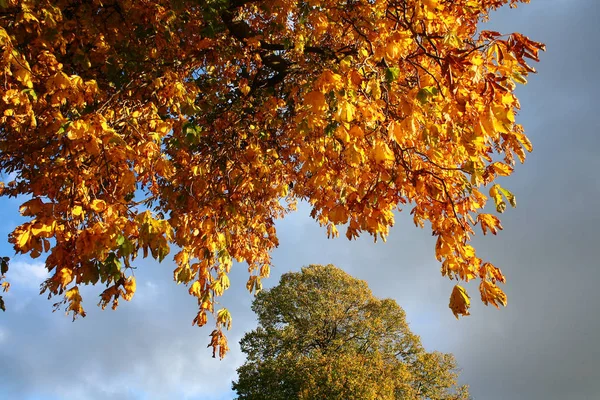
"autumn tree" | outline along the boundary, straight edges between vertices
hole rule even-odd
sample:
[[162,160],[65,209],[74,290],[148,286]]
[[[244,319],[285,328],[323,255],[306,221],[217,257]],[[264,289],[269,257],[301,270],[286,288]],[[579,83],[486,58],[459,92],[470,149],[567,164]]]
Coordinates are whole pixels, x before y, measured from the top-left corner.
[[241,341],[242,350],[247,354],[247,362],[238,369],[238,381],[233,384],[239,399],[257,400],[262,399],[427,399],[432,400],[469,399],[466,385],[458,387],[456,382],[458,375],[454,358],[451,354],[429,353],[424,350],[418,337],[409,330],[404,311],[392,300],[375,298],[365,282],[354,278],[332,265],[311,265],[296,273],[284,273],[278,285],[257,295],[252,306],[258,317],[258,328],[246,334]]
[[[518,33],[508,35],[476,28],[495,9],[515,0],[0,0],[0,170],[5,178],[0,195],[21,199],[20,213],[28,219],[8,236],[17,253],[43,258],[50,275],[41,288],[74,316],[84,316],[80,286],[103,284],[99,305],[117,307],[120,299],[130,300],[135,292],[134,259],[140,254],[162,260],[174,249],[174,281],[186,284],[200,307],[193,323],[204,326],[210,313],[217,319],[211,342],[221,356],[228,350],[222,330],[231,323],[227,309],[215,310],[215,298],[229,287],[228,273],[234,260],[249,264],[248,290],[259,289],[271,266],[270,251],[278,244],[274,221],[293,210],[298,199],[312,204],[312,216],[334,237],[342,226],[350,240],[364,232],[384,239],[394,222],[394,212],[410,206],[416,226],[430,225],[437,240],[435,252],[445,276],[467,281],[478,278],[483,303],[506,304],[506,297],[496,283],[505,281],[499,269],[477,257],[469,242],[478,224],[484,233],[502,230],[498,217],[483,210],[490,197],[499,213],[516,198],[494,180],[512,174],[515,157],[522,162],[532,145],[515,119],[519,104],[513,90],[533,69],[525,60],[537,60],[542,45]],[[469,297],[459,285],[450,297],[454,315],[468,315]],[[0,279],[7,290],[8,261],[3,258]]]

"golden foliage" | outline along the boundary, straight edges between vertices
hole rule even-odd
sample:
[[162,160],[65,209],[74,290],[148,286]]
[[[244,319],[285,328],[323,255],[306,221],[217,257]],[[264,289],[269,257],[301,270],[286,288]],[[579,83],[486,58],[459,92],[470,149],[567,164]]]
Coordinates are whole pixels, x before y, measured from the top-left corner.
[[[525,60],[536,60],[543,45],[520,35],[476,30],[492,9],[518,0],[381,0],[363,1],[315,0],[143,1],[7,0],[0,2],[0,171],[16,178],[0,188],[2,196],[26,196],[20,212],[30,219],[12,232],[9,239],[16,251],[38,257],[45,253],[49,277],[41,289],[51,295],[66,295],[67,311],[83,316],[79,285],[105,283],[99,305],[117,307],[119,298],[131,299],[136,287],[129,268],[139,253],[161,260],[176,246],[174,280],[191,285],[190,294],[198,299],[199,312],[193,323],[204,325],[216,299],[230,285],[227,276],[234,260],[249,264],[248,290],[259,290],[271,263],[270,252],[278,243],[274,222],[295,208],[296,200],[308,200],[313,206],[312,216],[334,237],[343,223],[350,240],[363,232],[384,239],[394,222],[393,211],[410,202],[416,225],[429,221],[438,241],[435,250],[445,276],[466,280],[480,278],[483,302],[504,305],[507,299],[487,273],[480,273],[483,263],[468,244],[477,223],[494,234],[501,228],[498,218],[481,212],[488,198],[477,189],[488,184],[498,212],[515,203],[513,194],[494,183],[497,176],[510,176],[517,157],[521,162],[533,147],[514,118],[520,106],[513,89],[534,70]],[[221,329],[229,326],[229,314],[215,314],[217,325],[211,343],[222,356],[228,347]]]

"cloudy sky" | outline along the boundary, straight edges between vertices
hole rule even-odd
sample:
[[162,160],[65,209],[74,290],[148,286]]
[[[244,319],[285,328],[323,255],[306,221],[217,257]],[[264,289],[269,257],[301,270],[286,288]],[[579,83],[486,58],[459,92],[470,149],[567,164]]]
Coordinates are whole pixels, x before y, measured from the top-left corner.
[[[400,215],[387,243],[373,244],[369,238],[351,242],[345,239],[327,240],[324,230],[309,218],[306,206],[277,225],[281,244],[274,254],[275,268],[266,286],[275,285],[281,273],[312,263],[332,263],[367,282],[377,296],[394,298],[406,311],[412,330],[420,335],[427,349],[454,353],[462,370],[461,381],[470,384],[473,399],[581,400],[600,399],[600,293],[595,287],[600,281],[599,248],[600,204],[600,143],[597,94],[600,89],[597,73],[600,69],[600,6],[597,0],[532,0],[531,4],[494,13],[488,28],[508,33],[518,31],[548,46],[528,85],[518,90],[522,108],[519,119],[534,144],[534,151],[504,184],[517,195],[518,208],[507,210],[502,219],[505,230],[496,237],[479,238],[476,243],[479,255],[501,267],[507,276],[508,308],[499,310],[479,304],[475,285],[467,285],[474,297],[472,315],[457,322],[447,306],[452,283],[441,277],[434,255],[434,242],[429,232],[415,228],[408,215]],[[52,302],[37,293],[45,274],[41,264],[23,257],[15,257],[10,269],[11,290],[5,297],[9,310],[0,316],[0,398],[35,400],[74,399],[231,399],[230,383],[244,359],[236,341],[256,323],[250,310],[251,296],[243,289],[247,273],[242,265],[232,274],[232,287],[221,301],[234,313],[234,325],[229,334],[232,350],[223,362],[211,358],[207,347],[211,327],[200,328],[190,326],[197,306],[185,289],[172,283],[172,263],[140,262],[137,272],[138,290],[132,303],[123,302],[117,311],[101,311],[95,307],[96,289],[87,294],[87,318],[73,322],[61,312],[52,313]],[[5,237],[19,222],[16,200],[0,200],[0,237]],[[14,254],[5,240],[0,242],[0,255]]]

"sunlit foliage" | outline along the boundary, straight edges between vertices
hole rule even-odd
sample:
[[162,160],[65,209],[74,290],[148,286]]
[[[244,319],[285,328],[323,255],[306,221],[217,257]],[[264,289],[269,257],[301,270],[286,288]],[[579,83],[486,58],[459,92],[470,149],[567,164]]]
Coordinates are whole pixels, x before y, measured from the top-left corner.
[[240,344],[247,357],[246,363],[238,369],[238,380],[232,385],[240,400],[333,399],[395,399],[464,400],[469,399],[467,386],[457,386],[458,373],[453,355],[425,351],[418,337],[409,330],[404,311],[391,299],[376,299],[364,281],[353,278],[334,266],[311,265],[300,272],[284,274],[276,287],[259,293],[252,306],[258,318],[258,328],[246,334]]
[[[350,240],[364,232],[384,239],[394,222],[394,211],[408,206],[417,226],[429,225],[437,239],[435,253],[444,276],[464,280],[479,279],[482,302],[497,306],[507,301],[497,283],[505,280],[499,269],[477,257],[469,241],[478,223],[484,233],[502,230],[498,217],[482,210],[490,197],[499,213],[516,200],[512,193],[495,183],[496,177],[511,175],[516,158],[522,162],[532,145],[515,119],[519,104],[513,90],[533,69],[525,59],[537,60],[542,45],[521,35],[476,30],[491,10],[517,0],[54,0],[0,0],[0,170],[7,178],[0,195],[22,198],[21,214],[29,219],[9,235],[16,252],[44,258],[50,275],[41,290],[51,296],[62,295],[68,313],[84,316],[80,285],[104,283],[99,305],[117,307],[119,299],[130,300],[136,288],[131,264],[139,253],[162,261],[173,249],[176,281],[188,285],[200,308],[193,323],[204,326],[211,312],[217,320],[211,343],[221,357],[228,349],[223,331],[231,322],[228,310],[215,310],[215,298],[229,287],[228,273],[234,260],[248,263],[248,290],[261,289],[261,279],[269,274],[271,250],[278,245],[274,222],[293,209],[298,199],[312,204],[312,216],[334,237],[342,226]],[[468,315],[468,294],[456,286],[449,304],[456,315]],[[2,261],[2,280],[9,265]]]

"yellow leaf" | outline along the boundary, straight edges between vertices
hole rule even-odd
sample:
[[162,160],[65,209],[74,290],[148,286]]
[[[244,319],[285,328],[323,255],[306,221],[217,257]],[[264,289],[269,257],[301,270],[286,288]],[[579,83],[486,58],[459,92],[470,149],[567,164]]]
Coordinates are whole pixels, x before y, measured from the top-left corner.
[[65,291],[65,298],[70,301],[77,301],[78,299],[81,300],[81,295],[80,297],[79,291],[77,286],[75,286],[67,291],[66,293]]
[[106,203],[104,200],[96,199],[91,202],[90,207],[93,210],[97,212],[101,212],[105,210],[106,208]]
[[515,114],[512,108],[510,108],[509,110],[508,108],[506,115],[506,119],[508,120],[508,124],[511,125],[515,123]]
[[373,156],[376,162],[381,163],[388,161],[394,161],[395,159],[394,155],[392,151],[386,143],[382,141],[377,141],[374,147],[373,152]]
[[231,322],[232,320],[230,312],[227,309],[223,308],[224,309],[220,309],[217,313],[217,321],[221,326],[225,326],[228,331],[231,327]]
[[321,75],[317,81],[316,85],[320,90],[325,92],[334,89],[339,89],[342,85],[342,79],[340,75],[333,72],[329,70],[325,70]]
[[449,307],[458,320],[460,314],[464,316],[470,315],[469,311],[470,305],[470,298],[464,288],[458,285],[455,285],[451,294],[450,299]]
[[71,140],[76,140],[81,139],[85,137],[89,134],[89,126],[86,122],[81,120],[77,120],[70,125],[67,133],[67,137]]
[[348,130],[342,125],[340,125],[336,130],[334,135],[344,143],[347,144],[350,140],[350,136]]
[[260,269],[260,276],[263,277],[268,277],[270,274],[270,268],[269,264],[263,264]]
[[496,173],[501,176],[510,176],[513,171],[513,170],[510,166],[500,162],[494,162],[491,166]]
[[68,76],[62,72],[58,72],[46,81],[46,85],[47,89],[51,92],[58,90],[62,90],[67,89],[71,87],[72,83]]
[[67,286],[73,279],[73,271],[69,268],[62,268],[59,273],[59,277],[60,283],[63,288]]
[[477,218],[480,224],[484,235],[487,234],[488,229],[494,236],[498,230],[502,230],[503,228],[501,225],[499,218],[493,215],[489,214],[478,214]]
[[402,144],[403,136],[402,128],[400,124],[399,123],[395,121],[391,121],[388,126],[387,129],[389,138],[393,140],[397,143]]
[[220,273],[218,280],[220,281],[221,287],[224,289],[222,290],[227,290],[230,286],[230,280],[227,274],[225,273]]
[[248,83],[247,79],[242,79],[239,84],[239,88],[240,90],[245,96],[249,94],[251,90],[251,88],[248,84]]
[[474,248],[470,245],[462,245],[461,247],[461,251],[463,256],[465,259],[469,259],[475,256],[475,252]]
[[451,255],[452,255],[453,251],[451,246],[449,245],[447,236],[439,236],[436,242],[436,246],[435,248],[436,254],[436,258],[439,262],[440,261],[444,258],[446,258]]
[[481,55],[477,53],[476,52],[474,56],[471,60],[471,63],[476,66],[478,66],[482,65],[484,61]]
[[357,145],[353,143],[346,147],[345,154],[347,160],[350,165],[355,166],[362,164],[365,160],[365,153],[362,148],[357,146]]
[[337,113],[336,115],[339,120],[343,122],[351,122],[354,118],[356,110],[355,106],[347,101],[344,100],[339,102],[338,107]]
[[401,127],[405,134],[406,135],[410,134],[413,138],[417,131],[417,123],[413,115],[410,116],[406,117],[401,123]]
[[503,133],[507,133],[511,130],[509,129],[511,122],[508,116],[508,110],[503,107],[494,107],[493,110],[493,117],[492,117],[494,129],[495,131]]
[[0,46],[4,46],[11,41],[10,37],[6,31],[3,27],[0,27]]
[[33,236],[37,236],[50,237],[51,236],[54,229],[53,225],[47,225],[38,222],[33,226],[32,227],[31,232]]
[[533,150],[532,144],[525,134],[518,132],[515,135],[517,139],[528,152],[532,152]]
[[326,100],[324,94],[319,91],[311,91],[305,95],[304,102],[308,105],[315,110],[323,111],[327,109],[327,105]]
[[494,137],[496,136],[496,132],[495,128],[494,123],[495,120],[490,108],[488,107],[484,113],[480,115],[480,121],[482,129],[487,136]]
[[482,301],[487,305],[491,303],[494,307],[499,308],[499,304],[500,305],[506,306],[507,302],[506,294],[493,282],[483,279],[480,284],[480,292]]
[[71,80],[71,84],[72,86],[77,88],[81,88],[84,86],[84,82],[82,78],[80,76],[76,75],[71,75],[70,80]]
[[329,220],[335,224],[342,224],[347,222],[348,216],[345,208],[341,205],[336,205],[329,213]]
[[350,135],[356,138],[361,138],[364,136],[364,132],[362,128],[360,126],[356,125],[353,125],[349,131],[349,133]]
[[72,311],[74,315],[74,320],[77,315],[79,315],[85,318],[86,314],[81,304],[82,300],[79,290],[77,286],[75,286],[67,291],[65,294],[65,298],[70,303],[66,310],[67,314]]
[[124,285],[125,295],[124,293],[123,298],[129,302],[132,298],[136,290],[136,281],[134,276],[131,276],[125,281]]
[[431,9],[434,9],[438,7],[439,5],[439,0],[422,0],[422,3],[427,7]]
[[27,228],[22,231],[17,240],[18,247],[24,252],[27,252],[26,247],[29,241],[30,237],[30,230]]
[[502,213],[504,212],[506,208],[506,204],[503,199],[500,193],[499,189],[500,185],[496,184],[491,187],[489,191],[490,197],[492,197],[495,203],[497,212]]
[[366,86],[367,93],[370,93],[373,98],[377,100],[381,98],[381,90],[379,82],[375,79],[371,79],[367,84],[367,88]]
[[502,104],[505,105],[511,106],[514,104],[515,100],[515,98],[513,94],[511,93],[507,93],[502,95],[501,100]]
[[398,59],[401,53],[402,48],[401,44],[395,41],[392,41],[387,44],[386,49],[386,59],[389,61],[399,60]]
[[72,212],[73,216],[79,217],[80,216],[84,214],[83,208],[81,206],[77,205],[78,206],[73,207]]
[[31,73],[25,69],[22,68],[17,70],[14,74],[15,78],[18,80],[27,87],[31,89],[32,87],[33,89],[33,83],[31,79]]
[[489,280],[494,284],[497,282],[505,283],[505,278],[500,269],[496,267],[490,263],[485,263],[480,266],[479,275],[482,280]]

